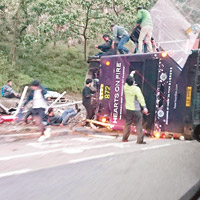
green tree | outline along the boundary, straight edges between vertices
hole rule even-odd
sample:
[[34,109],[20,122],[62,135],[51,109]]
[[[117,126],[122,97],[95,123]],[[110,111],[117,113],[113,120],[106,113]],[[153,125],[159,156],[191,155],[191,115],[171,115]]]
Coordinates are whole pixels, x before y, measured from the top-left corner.
[[70,4],[73,8],[74,17],[69,26],[69,30],[75,34],[75,36],[82,36],[84,40],[84,54],[85,60],[87,55],[87,44],[89,40],[97,38],[98,35],[109,31],[111,23],[117,23],[129,28],[127,29],[129,30],[133,28],[136,22],[137,11],[136,10],[138,6],[142,6],[147,9],[148,9],[153,5],[156,0],[85,0],[75,0]]
[[73,37],[82,37],[84,42],[84,57],[86,61],[87,51],[87,44],[89,40],[96,38],[98,34],[103,32],[102,31],[106,28],[104,23],[108,17],[108,13],[106,11],[107,6],[111,3],[110,2],[105,0],[73,0],[75,1],[71,1],[70,6],[75,8],[72,10],[74,18],[71,22],[70,20],[69,29],[72,33],[73,31]]
[[53,42],[55,47],[56,46],[56,42],[62,40],[67,40],[69,36],[70,37],[71,33],[69,32],[68,25],[72,19],[73,17],[70,11],[69,6],[69,2],[66,0],[41,0],[36,3],[32,9],[36,16],[37,20],[32,28],[31,32],[37,42],[44,44],[48,42]]
[[10,52],[13,63],[16,58],[16,50],[22,47],[30,47],[34,48],[34,44],[43,46],[52,41],[55,47],[58,41],[67,41],[69,37],[73,39],[78,38],[83,41],[84,57],[86,61],[87,54],[87,45],[91,40],[95,40],[101,34],[110,30],[109,28],[111,23],[116,23],[125,27],[129,30],[135,25],[136,17],[136,9],[139,4],[147,8],[154,4],[155,0],[146,1],[148,0],[0,0],[0,42],[7,41],[8,46],[10,46]]
[[123,25],[123,26],[128,28],[129,30],[133,28],[131,27],[134,27],[136,23],[137,11],[137,7],[140,6],[148,10],[152,7],[157,0],[111,0],[111,8],[110,6],[111,12],[111,17],[110,17],[112,22],[115,23]]
[[26,33],[26,30],[31,23],[32,23],[33,19],[29,13],[29,6],[32,2],[34,0],[2,0],[0,3],[0,27],[1,42],[3,41],[7,41],[10,45],[10,53],[12,62],[15,62],[16,58],[16,51],[20,44],[21,44]]

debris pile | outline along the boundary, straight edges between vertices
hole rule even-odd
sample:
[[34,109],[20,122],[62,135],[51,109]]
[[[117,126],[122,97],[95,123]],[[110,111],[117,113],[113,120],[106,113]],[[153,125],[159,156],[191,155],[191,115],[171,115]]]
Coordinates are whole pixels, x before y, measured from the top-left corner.
[[[37,132],[38,130],[37,126],[34,125],[34,122],[30,117],[27,124],[22,120],[23,121],[12,120],[14,121],[6,122],[2,121],[1,118],[6,117],[12,117],[16,110],[19,100],[15,99],[12,99],[0,98],[0,135],[3,134],[19,134]],[[76,103],[78,106],[79,109],[80,107],[80,112],[74,117],[70,119],[66,125],[61,128],[68,128],[73,129],[73,127],[81,126],[82,125],[82,121],[85,119],[86,113],[85,109],[80,98],[81,97],[66,95],[53,106],[56,114],[60,114],[61,113],[65,110],[69,108],[74,108]],[[54,99],[50,98],[48,102],[50,106],[54,100]],[[53,129],[58,129],[62,127],[56,126],[49,126]]]

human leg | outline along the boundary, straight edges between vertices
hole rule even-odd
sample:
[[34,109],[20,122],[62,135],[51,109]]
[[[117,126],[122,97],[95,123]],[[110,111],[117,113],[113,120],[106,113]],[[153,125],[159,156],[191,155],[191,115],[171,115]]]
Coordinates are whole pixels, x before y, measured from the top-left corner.
[[144,138],[143,132],[142,129],[142,122],[143,116],[141,111],[134,111],[134,117],[135,121],[134,122],[136,126],[137,134],[137,143],[142,143]]
[[26,114],[24,118],[24,122],[27,123],[28,119],[28,117],[32,115],[32,108],[30,108]]
[[118,49],[120,53],[120,54],[124,54],[124,52],[127,53],[129,53],[129,51],[125,46],[124,48],[124,44],[128,42],[129,40],[129,36],[125,35],[123,36],[122,36],[121,40],[120,40],[118,45]]
[[95,112],[94,111],[94,107],[91,105],[90,104],[90,109],[88,111],[88,119],[93,119]]
[[75,117],[77,113],[74,109],[70,110],[73,112],[69,112],[62,121],[62,124],[66,124],[69,120],[69,119],[74,117],[74,115]]
[[43,108],[38,108],[36,112],[36,115],[34,116],[36,123],[40,129],[41,133],[41,135],[38,140],[38,142],[41,142],[45,140],[51,136],[50,134],[50,130],[52,129],[48,128],[46,130],[45,126],[46,127],[45,123],[43,123],[43,121],[45,114],[45,109]]
[[153,28],[152,26],[147,26],[147,33],[145,39],[147,47],[147,52],[153,52],[151,40]]
[[72,112],[73,109],[69,109],[65,110],[62,114],[61,119],[62,117],[62,121],[70,112]]
[[[89,103],[85,103],[83,104],[86,110],[87,114],[86,115],[86,119],[92,119],[94,115],[94,111],[93,106]],[[89,122],[86,122],[85,126],[86,124],[86,126],[89,125]]]
[[15,93],[12,93],[4,97],[9,98],[13,98],[17,97],[13,94]]
[[94,109],[92,105],[90,104],[92,103],[86,103],[88,104],[83,104],[86,109],[87,115],[86,114],[86,119],[92,119],[94,115]]
[[143,28],[141,29],[138,41],[138,53],[142,53],[143,51],[142,52],[143,46],[143,42],[148,32],[148,27],[147,26],[143,26],[145,27],[141,27]]
[[43,123],[42,124],[42,120],[44,117],[45,113],[45,109],[41,108],[37,108],[32,110],[33,117],[35,121],[35,123],[39,128],[41,132],[41,135],[44,135],[45,127]]
[[126,141],[128,138],[130,134],[130,129],[133,119],[133,111],[129,110],[126,110],[125,121],[125,125],[123,133],[123,137],[122,141]]

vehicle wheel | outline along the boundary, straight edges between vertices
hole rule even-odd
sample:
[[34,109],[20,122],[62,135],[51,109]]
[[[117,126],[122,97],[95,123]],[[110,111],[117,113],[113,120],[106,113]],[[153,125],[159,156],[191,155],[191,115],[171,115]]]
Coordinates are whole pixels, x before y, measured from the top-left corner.
[[195,139],[200,142],[200,123],[199,126],[198,124],[194,130],[193,135],[194,139]]

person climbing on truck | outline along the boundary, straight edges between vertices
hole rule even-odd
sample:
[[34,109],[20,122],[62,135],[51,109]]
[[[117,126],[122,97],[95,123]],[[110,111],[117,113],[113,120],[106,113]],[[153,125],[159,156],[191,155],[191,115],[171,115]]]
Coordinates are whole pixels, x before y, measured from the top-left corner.
[[98,56],[100,58],[102,56],[111,55],[115,55],[116,53],[115,47],[113,50],[112,47],[112,40],[108,34],[104,34],[103,37],[103,38],[105,42],[104,44],[100,45],[95,45],[95,48],[99,49],[102,51],[95,55]]
[[129,51],[125,46],[124,48],[124,44],[126,44],[129,40],[129,35],[127,31],[126,31],[124,27],[116,25],[111,25],[110,28],[113,33],[113,37],[112,48],[114,49],[116,44],[117,44],[117,48],[120,53],[120,54],[129,53]]
[[141,28],[138,41],[138,52],[136,53],[142,53],[143,45],[143,41],[145,41],[147,46],[147,52],[153,52],[151,41],[152,34],[153,30],[153,25],[150,13],[147,10],[143,9],[141,6],[137,8],[138,13],[137,16],[137,25],[140,25],[141,27]]
[[[138,51],[138,45],[139,47],[138,40],[140,35],[141,27],[141,26],[137,24],[137,26],[133,28],[130,35],[130,39],[134,42],[135,46],[134,54],[135,53],[139,52]],[[157,44],[154,39],[152,35],[151,40],[151,41],[153,52],[159,52],[159,50],[157,46]],[[147,44],[145,40],[143,42],[143,46],[142,51],[143,53],[147,53],[148,52],[147,48]]]

